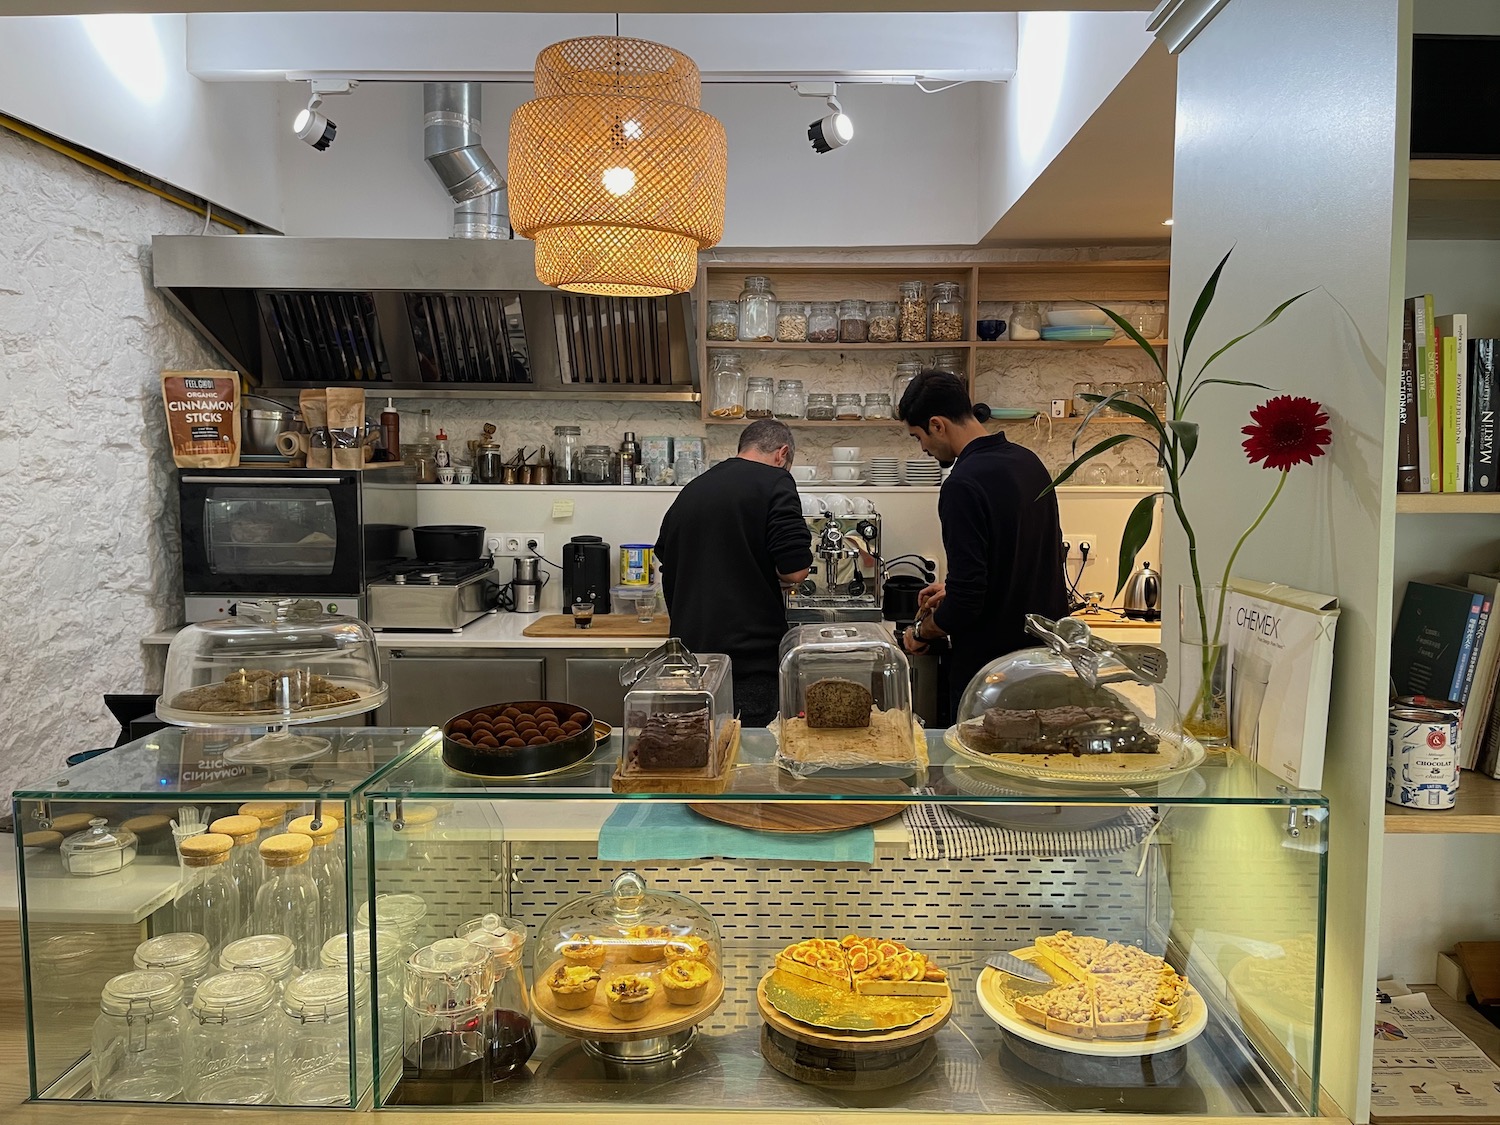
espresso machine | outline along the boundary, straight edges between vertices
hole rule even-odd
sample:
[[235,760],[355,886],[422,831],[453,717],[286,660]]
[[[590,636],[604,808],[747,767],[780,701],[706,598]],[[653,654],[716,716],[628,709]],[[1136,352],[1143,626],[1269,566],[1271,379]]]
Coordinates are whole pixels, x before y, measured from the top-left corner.
[[809,576],[786,596],[787,616],[790,624],[881,620],[880,540],[880,515],[839,516],[825,512],[819,515],[806,517],[814,560]]

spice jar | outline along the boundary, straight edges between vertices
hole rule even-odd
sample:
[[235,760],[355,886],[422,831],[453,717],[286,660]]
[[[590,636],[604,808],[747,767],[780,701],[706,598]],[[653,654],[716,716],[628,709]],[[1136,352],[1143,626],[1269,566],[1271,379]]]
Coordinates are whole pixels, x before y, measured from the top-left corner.
[[745,418],[750,419],[768,418],[773,416],[774,387],[772,379],[763,377],[752,377],[747,380],[745,398]]
[[869,329],[869,303],[859,299],[848,299],[839,302],[838,309],[839,337],[840,342],[853,343],[867,342]]
[[1040,338],[1041,316],[1038,303],[1034,301],[1026,301],[1018,304],[1012,312],[1009,323],[1009,339],[1013,341],[1033,341]]
[[833,395],[825,393],[809,393],[806,402],[806,418],[811,421],[833,421],[835,416],[835,405]]
[[922,342],[928,339],[927,319],[926,284],[921,281],[908,281],[900,284],[899,289],[900,294],[898,320],[899,337],[902,342]]
[[898,407],[907,388],[920,372],[922,368],[920,363],[913,361],[900,361],[895,366],[895,373],[892,384],[891,401]]
[[560,425],[554,427],[554,459],[552,476],[555,483],[565,484],[579,481],[578,455],[580,446],[580,427],[573,425]]
[[709,341],[734,341],[738,339],[738,302],[731,300],[716,300],[709,302],[707,337]]
[[869,320],[867,338],[871,343],[887,343],[897,341],[899,337],[898,304],[892,301],[869,302],[868,311]]
[[892,419],[892,405],[891,396],[884,392],[873,392],[866,394],[864,398],[863,412],[865,419]]
[[100,1013],[94,1025],[91,1046],[91,1065],[94,1097],[99,1100],[163,1102],[178,1099],[183,1091],[183,983],[175,973],[157,970],[140,970],[117,975],[107,982],[100,997]]
[[862,396],[857,393],[840,393],[835,396],[835,420],[844,421],[860,420],[863,416]]
[[738,301],[738,340],[772,342],[774,333],[775,297],[769,278],[761,275],[753,275],[745,277],[745,284]]
[[934,284],[930,313],[930,339],[934,341],[959,341],[964,339],[964,317],[960,285],[950,282],[939,282]]
[[808,303],[800,301],[780,301],[777,306],[776,337],[777,342],[803,342],[807,341],[808,319]]
[[275,980],[265,972],[254,970],[222,972],[205,980],[195,993],[186,1023],[185,1044],[185,1092],[187,1101],[218,1104],[270,1104],[276,1099],[276,1025],[273,1006],[280,990]]
[[803,417],[805,406],[805,399],[802,380],[782,379],[777,382],[774,398],[773,409],[776,417],[786,419],[799,419]]
[[808,327],[807,336],[808,342],[817,343],[830,343],[839,341],[837,305],[833,302],[814,302],[809,305]]
[[710,415],[715,418],[736,419],[743,418],[745,411],[744,397],[745,393],[745,378],[738,355],[719,353],[711,356],[712,401]]
[[[320,968],[301,975],[287,984],[282,1001],[275,1057],[277,1101],[283,1105],[331,1106],[349,1104],[352,1054],[348,1015],[350,978],[337,968]],[[369,977],[357,974],[352,981],[357,1004],[368,1000]]]

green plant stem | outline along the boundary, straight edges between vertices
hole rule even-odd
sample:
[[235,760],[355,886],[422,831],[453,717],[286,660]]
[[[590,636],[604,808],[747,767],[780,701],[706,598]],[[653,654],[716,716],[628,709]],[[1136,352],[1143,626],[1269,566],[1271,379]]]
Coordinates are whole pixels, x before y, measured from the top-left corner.
[[1216,623],[1212,642],[1216,647],[1219,643],[1222,627],[1224,592],[1227,586],[1233,566],[1238,554],[1250,535],[1258,528],[1279,496],[1289,474],[1289,470],[1284,469],[1272,494],[1257,517],[1240,537],[1228,558],[1220,587],[1221,591]]

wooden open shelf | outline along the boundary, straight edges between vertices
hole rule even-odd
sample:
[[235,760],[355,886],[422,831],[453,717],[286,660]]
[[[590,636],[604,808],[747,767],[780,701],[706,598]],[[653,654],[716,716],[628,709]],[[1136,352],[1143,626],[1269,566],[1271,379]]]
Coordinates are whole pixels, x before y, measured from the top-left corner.
[[1500,239],[1500,160],[1412,160],[1409,174],[1408,239]]
[[1400,493],[1396,499],[1396,513],[1401,514],[1500,514],[1500,493]]
[[1426,810],[1408,809],[1389,804],[1385,805],[1384,829],[1387,834],[1500,834],[1500,781],[1474,771],[1463,771],[1455,808],[1448,810]]
[[731,349],[767,351],[818,351],[831,352],[850,351],[958,350],[973,346],[969,341],[932,342],[848,343],[769,342],[749,341],[723,341],[707,340],[708,350]]

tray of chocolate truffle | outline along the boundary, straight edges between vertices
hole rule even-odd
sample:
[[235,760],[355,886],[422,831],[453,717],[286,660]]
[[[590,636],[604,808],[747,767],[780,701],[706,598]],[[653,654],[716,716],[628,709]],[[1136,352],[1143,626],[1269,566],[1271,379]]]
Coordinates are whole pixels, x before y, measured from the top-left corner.
[[853,770],[867,776],[883,772],[906,777],[927,766],[926,737],[911,708],[909,665],[904,655],[879,625],[872,623],[804,624],[790,630],[782,641],[780,660],[780,714],[772,728],[777,740],[777,765],[802,777],[825,770]]
[[585,1041],[591,1052],[623,1062],[659,1061],[682,1053],[690,1046],[696,1026],[719,1007],[725,992],[718,927],[705,910],[683,895],[649,888],[640,874],[628,870],[616,878],[608,891],[574,900],[555,911],[540,930],[533,1001],[538,1019],[565,1035]]
[[945,733],[945,744],[962,760],[1011,777],[1072,786],[1140,785],[1163,781],[1196,767],[1206,757],[1204,747],[1184,731],[1176,704],[1160,683],[1166,669],[1160,650],[1134,645],[1116,646],[1093,637],[1086,625],[1073,619],[1056,622],[1029,615],[1028,628],[1046,644],[1010,653],[983,667],[964,690],[955,725]]
[[490,704],[461,713],[444,724],[442,757],[446,767],[466,775],[479,777],[521,778],[542,776],[571,768],[590,757],[601,737],[598,727],[604,726],[602,738],[608,737],[609,727],[596,722],[589,712],[566,702],[532,700]]
[[673,640],[622,669],[621,681],[629,689],[625,697],[622,754],[610,783],[613,792],[720,793],[725,789],[739,749],[739,722],[733,717],[730,660],[723,654],[693,654],[678,641]]

